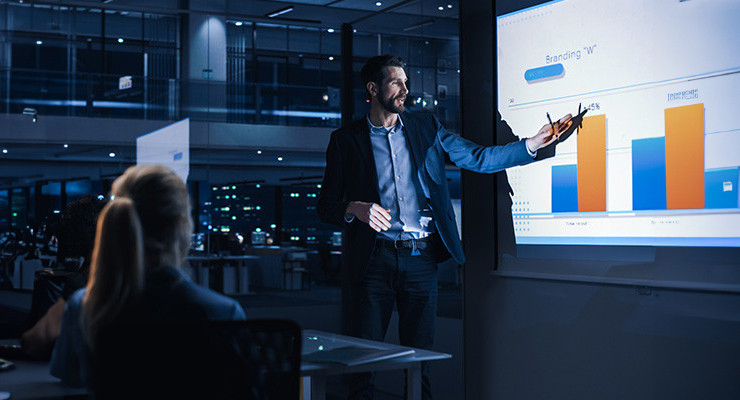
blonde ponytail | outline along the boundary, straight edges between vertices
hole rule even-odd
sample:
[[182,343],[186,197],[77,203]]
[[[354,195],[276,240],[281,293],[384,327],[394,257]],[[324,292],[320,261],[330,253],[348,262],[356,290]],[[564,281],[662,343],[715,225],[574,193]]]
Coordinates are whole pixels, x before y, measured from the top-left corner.
[[99,328],[119,316],[125,307],[142,292],[144,281],[144,248],[141,222],[131,198],[117,197],[104,208],[98,221],[95,245],[92,257],[90,275],[83,304],[84,316],[87,323],[89,343],[93,343]]
[[192,228],[191,210],[187,186],[171,169],[156,165],[132,166],[112,184],[112,194],[116,197],[104,209],[99,217],[89,279],[83,305],[83,324],[87,325],[88,341],[92,348],[100,328],[116,321],[127,308],[139,300],[144,288],[147,270],[166,266],[178,268],[185,258],[188,250]]

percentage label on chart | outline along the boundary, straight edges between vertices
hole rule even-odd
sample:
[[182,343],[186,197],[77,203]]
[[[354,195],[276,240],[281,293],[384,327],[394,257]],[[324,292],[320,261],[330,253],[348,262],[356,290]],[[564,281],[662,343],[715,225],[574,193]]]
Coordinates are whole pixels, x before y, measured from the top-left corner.
[[588,111],[593,111],[600,110],[600,103],[598,102],[593,102],[591,103],[586,105],[585,108],[586,109],[590,110]]

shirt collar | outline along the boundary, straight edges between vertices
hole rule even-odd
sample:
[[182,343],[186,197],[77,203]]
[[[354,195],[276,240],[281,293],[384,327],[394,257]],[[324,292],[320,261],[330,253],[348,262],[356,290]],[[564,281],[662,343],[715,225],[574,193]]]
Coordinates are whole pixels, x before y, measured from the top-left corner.
[[382,126],[374,126],[371,121],[368,114],[366,116],[366,120],[371,133],[378,134],[382,134],[384,135],[390,133],[399,132],[404,126],[402,119],[400,114],[398,114],[398,119],[396,125],[390,128],[386,128]]

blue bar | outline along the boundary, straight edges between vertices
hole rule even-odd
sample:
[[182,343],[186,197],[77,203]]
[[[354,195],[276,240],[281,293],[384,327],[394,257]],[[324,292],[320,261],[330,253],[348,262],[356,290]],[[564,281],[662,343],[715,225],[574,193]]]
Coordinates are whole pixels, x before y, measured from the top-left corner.
[[738,208],[740,200],[738,189],[738,183],[740,175],[740,168],[735,167],[731,168],[719,169],[705,171],[705,208]]
[[632,179],[633,201],[633,210],[663,210],[667,209],[666,190],[665,137],[656,137],[658,138],[638,139],[632,141]]
[[563,1],[564,0],[551,0],[551,1],[533,6],[506,14],[499,16],[497,16],[497,20],[500,19],[510,17],[516,14],[517,14],[533,10],[534,9],[546,6]]
[[577,170],[577,165],[568,165],[552,166],[552,212],[578,212]]
[[525,80],[529,83],[540,80],[544,80],[550,78],[554,78],[562,76],[564,73],[564,66],[560,63],[556,63],[558,64],[554,64],[536,68],[528,69],[530,70],[525,71],[524,76]]

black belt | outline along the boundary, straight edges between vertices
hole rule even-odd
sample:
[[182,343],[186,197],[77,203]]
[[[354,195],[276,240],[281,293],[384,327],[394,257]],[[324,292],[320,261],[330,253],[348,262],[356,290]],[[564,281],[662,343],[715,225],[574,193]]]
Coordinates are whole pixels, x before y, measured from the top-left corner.
[[[432,246],[434,239],[435,234],[419,239],[395,240],[391,240],[378,237],[375,242],[380,246],[391,249],[396,249],[407,248],[411,249],[415,247],[420,250],[423,250]],[[416,242],[414,247],[414,242]]]

